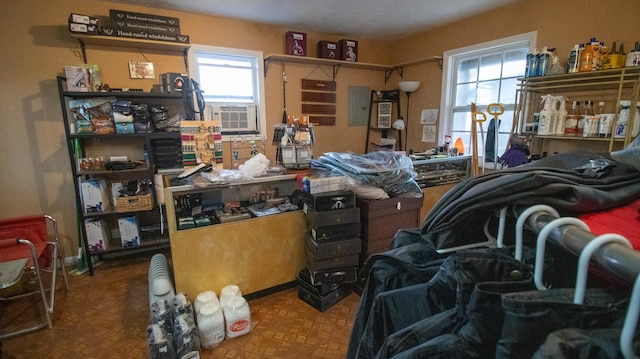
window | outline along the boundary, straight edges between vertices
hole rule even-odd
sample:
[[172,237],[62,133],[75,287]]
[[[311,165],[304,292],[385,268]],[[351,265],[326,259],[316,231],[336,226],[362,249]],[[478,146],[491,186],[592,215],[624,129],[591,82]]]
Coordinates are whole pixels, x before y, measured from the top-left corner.
[[189,49],[189,62],[190,76],[198,82],[202,91],[205,104],[204,118],[208,120],[218,116],[222,122],[223,136],[227,136],[240,135],[265,135],[266,119],[264,93],[264,68],[262,52],[229,48],[193,45]]
[[444,63],[441,106],[442,112],[439,129],[439,141],[443,141],[445,134],[451,134],[453,140],[459,137],[464,141],[467,153],[471,153],[472,144],[471,139],[471,103],[476,103],[478,111],[484,112],[487,116],[487,120],[478,131],[478,153],[480,157],[484,157],[484,143],[486,139],[489,122],[494,117],[487,112],[487,105],[493,103],[501,103],[505,109],[504,113],[499,116],[500,121],[497,156],[503,155],[512,127],[516,94],[517,78],[524,77],[526,62],[526,56],[535,42],[536,33],[532,32],[507,38],[445,52],[443,59]]

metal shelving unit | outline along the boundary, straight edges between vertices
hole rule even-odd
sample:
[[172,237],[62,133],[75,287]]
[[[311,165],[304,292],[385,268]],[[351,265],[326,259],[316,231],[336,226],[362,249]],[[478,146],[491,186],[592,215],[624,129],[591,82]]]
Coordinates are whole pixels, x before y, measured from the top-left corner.
[[[611,99],[617,104],[622,100],[631,100],[634,109],[639,99],[640,89],[640,68],[636,67],[623,68],[534,77],[520,78],[516,92],[516,104],[514,114],[514,124],[517,124],[517,132],[524,135],[526,124],[532,123],[533,115],[540,102],[540,96],[550,93],[556,95],[564,95],[570,97],[588,93],[599,97],[606,96]],[[542,148],[545,140],[553,140],[570,141],[591,143],[595,142],[608,142],[609,151],[614,151],[614,144],[622,144],[623,147],[628,145],[632,140],[631,131],[627,131],[625,138],[619,138],[612,136],[604,138],[596,137],[586,137],[566,135],[550,135],[540,136],[536,134],[532,134],[534,141]],[[634,121],[639,121],[640,119],[635,119],[635,111],[630,111],[629,128],[633,128]]]

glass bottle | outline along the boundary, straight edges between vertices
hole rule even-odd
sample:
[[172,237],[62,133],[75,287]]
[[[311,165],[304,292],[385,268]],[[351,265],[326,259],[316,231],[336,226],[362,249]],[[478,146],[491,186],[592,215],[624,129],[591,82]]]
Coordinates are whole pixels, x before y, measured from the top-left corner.
[[565,134],[572,135],[576,135],[577,131],[578,124],[581,118],[580,102],[574,100],[570,109],[565,119]]

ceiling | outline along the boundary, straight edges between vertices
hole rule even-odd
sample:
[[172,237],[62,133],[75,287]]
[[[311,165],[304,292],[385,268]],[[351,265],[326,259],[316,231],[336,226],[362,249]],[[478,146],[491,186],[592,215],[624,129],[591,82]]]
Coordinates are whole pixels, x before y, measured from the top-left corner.
[[422,31],[473,15],[513,3],[520,0],[111,0],[109,1],[149,7],[206,14],[288,27],[292,30],[320,32],[339,35],[348,35],[362,37],[391,39]]

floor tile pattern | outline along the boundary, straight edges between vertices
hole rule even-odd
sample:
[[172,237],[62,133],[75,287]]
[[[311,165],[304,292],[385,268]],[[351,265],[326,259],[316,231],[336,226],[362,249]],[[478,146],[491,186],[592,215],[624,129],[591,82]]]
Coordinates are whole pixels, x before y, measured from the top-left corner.
[[[133,258],[112,259],[95,268],[95,275],[69,276],[71,290],[58,289],[53,318],[53,328],[41,330],[5,340],[1,359],[24,358],[147,358],[146,329],[150,318],[148,306],[148,271],[150,255]],[[249,359],[260,358],[302,358],[309,359],[344,358],[359,297],[355,292],[322,313],[299,299],[296,287],[248,301],[252,314],[252,331],[247,335],[225,341],[215,348],[201,350],[201,358]],[[0,301],[0,331],[27,324],[25,320],[39,314],[36,297],[32,297],[27,300],[5,303]]]

